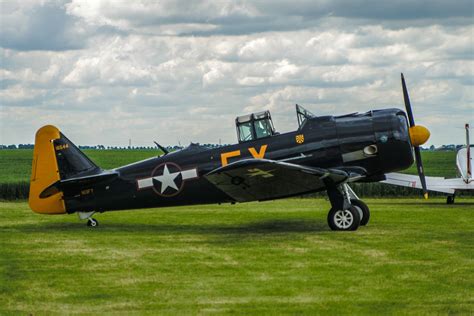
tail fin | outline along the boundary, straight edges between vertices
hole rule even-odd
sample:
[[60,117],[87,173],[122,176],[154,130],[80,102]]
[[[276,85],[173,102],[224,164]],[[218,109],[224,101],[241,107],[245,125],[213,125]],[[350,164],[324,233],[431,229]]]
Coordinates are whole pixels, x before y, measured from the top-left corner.
[[466,123],[465,125],[466,133],[466,142],[467,158],[466,156],[467,164],[467,181],[471,181],[470,180],[472,177],[472,172],[470,147],[469,130],[469,124]]
[[53,195],[45,198],[40,197],[41,192],[50,185],[58,181],[78,176],[94,174],[98,173],[102,170],[97,166],[88,158],[68,139],[54,126],[48,125],[39,129],[36,133],[32,169],[32,173],[30,183],[29,204],[31,209],[37,213],[50,214],[62,214],[66,212],[62,193]]

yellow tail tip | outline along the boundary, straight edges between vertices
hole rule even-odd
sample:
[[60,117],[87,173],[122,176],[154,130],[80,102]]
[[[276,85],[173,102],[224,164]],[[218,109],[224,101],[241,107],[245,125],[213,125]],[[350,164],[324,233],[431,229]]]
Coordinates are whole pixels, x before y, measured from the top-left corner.
[[424,193],[424,198],[427,200],[429,197],[428,193]]
[[61,137],[59,129],[51,125],[45,125],[36,132],[32,163],[32,170],[30,182],[29,201],[30,208],[35,212],[45,214],[62,214],[66,213],[64,202],[62,198],[62,194],[58,194],[45,198],[40,197],[42,191],[52,184],[60,180],[54,145],[52,141]]

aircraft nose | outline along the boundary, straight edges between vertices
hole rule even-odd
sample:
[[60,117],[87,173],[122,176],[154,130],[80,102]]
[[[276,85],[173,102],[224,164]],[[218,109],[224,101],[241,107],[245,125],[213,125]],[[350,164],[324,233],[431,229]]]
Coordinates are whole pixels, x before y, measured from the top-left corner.
[[413,146],[418,147],[426,143],[430,136],[430,132],[429,131],[426,127],[420,125],[416,125],[409,128],[409,133],[411,142]]

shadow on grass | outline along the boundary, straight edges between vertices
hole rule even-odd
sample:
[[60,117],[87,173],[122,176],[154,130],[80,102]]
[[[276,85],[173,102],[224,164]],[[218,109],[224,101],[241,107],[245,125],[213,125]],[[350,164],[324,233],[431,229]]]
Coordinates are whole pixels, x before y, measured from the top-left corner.
[[169,235],[192,234],[215,235],[239,235],[262,234],[262,235],[284,233],[312,233],[330,230],[327,226],[326,222],[315,220],[286,219],[284,220],[268,220],[244,223],[236,225],[229,225],[221,223],[211,224],[164,224],[142,223],[122,223],[102,221],[101,226],[94,228],[87,227],[84,222],[70,223],[47,223],[16,225],[14,227],[15,230],[27,233],[37,232],[38,233],[55,233],[92,232],[115,233],[123,233],[123,232],[140,234],[143,233],[149,233]]
[[409,201],[404,200],[402,201],[393,200],[395,201],[385,200],[379,200],[375,199],[371,201],[370,200],[369,205],[379,205],[383,204],[384,205],[388,204],[408,206],[423,206],[436,207],[451,208],[455,209],[457,206],[461,207],[470,206],[474,206],[474,200],[471,202],[456,202],[453,204],[447,204],[446,201],[429,201],[431,200],[426,201],[422,199],[419,200]]

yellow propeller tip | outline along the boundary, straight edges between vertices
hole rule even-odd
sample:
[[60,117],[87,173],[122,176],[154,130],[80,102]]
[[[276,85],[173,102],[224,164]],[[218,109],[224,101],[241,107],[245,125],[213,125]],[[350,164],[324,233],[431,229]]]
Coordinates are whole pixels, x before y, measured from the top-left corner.
[[429,196],[428,197],[428,193],[424,193],[424,198],[427,200]]

